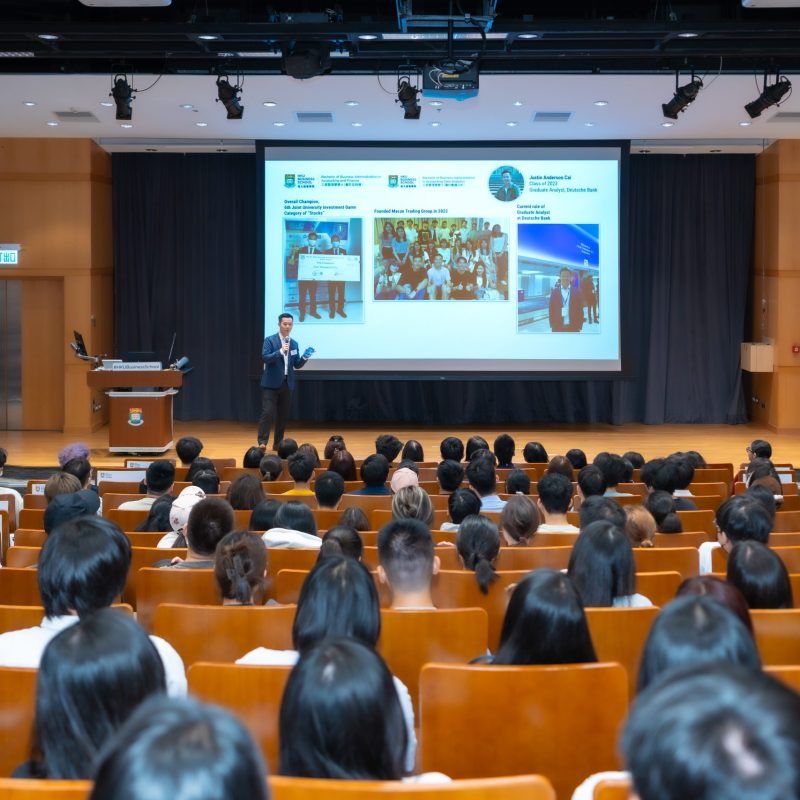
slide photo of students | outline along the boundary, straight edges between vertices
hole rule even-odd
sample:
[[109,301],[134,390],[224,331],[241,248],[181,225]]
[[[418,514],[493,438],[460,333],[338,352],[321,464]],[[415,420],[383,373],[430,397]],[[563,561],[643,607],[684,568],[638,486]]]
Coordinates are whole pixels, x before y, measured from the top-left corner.
[[512,166],[503,165],[492,172],[489,178],[489,191],[495,199],[504,202],[510,202],[519,199],[524,188],[524,179],[519,170]]
[[401,218],[377,217],[374,222],[373,241],[373,297],[377,301],[508,301],[508,219],[487,219],[480,217],[423,217]]
[[283,307],[290,311],[297,310],[297,321],[311,323],[346,323],[363,321],[361,265],[362,220],[358,218],[341,219],[284,219],[284,262]]
[[573,333],[600,334],[599,301],[599,226],[595,224],[564,224],[527,223],[518,225],[517,330],[521,333]]

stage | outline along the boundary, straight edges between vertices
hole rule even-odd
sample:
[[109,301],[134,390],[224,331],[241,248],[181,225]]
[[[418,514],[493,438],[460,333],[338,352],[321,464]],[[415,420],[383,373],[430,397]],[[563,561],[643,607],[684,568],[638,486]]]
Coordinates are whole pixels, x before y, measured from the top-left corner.
[[[514,437],[517,447],[517,461],[522,461],[521,450],[527,441],[541,441],[550,456],[561,454],[574,447],[584,449],[590,461],[596,453],[604,450],[621,454],[629,450],[640,451],[646,459],[668,454],[677,450],[697,450],[710,462],[731,462],[736,466],[747,459],[745,448],[753,439],[762,438],[772,442],[775,463],[800,464],[800,434],[780,436],[765,426],[752,423],[744,425],[659,425],[629,424],[620,426],[602,425],[552,425],[542,426],[426,428],[390,424],[378,425],[349,424],[311,425],[290,421],[286,434],[300,442],[311,442],[321,451],[330,434],[341,434],[355,457],[362,458],[374,451],[374,440],[378,434],[388,432],[397,435],[401,440],[416,439],[422,443],[427,460],[439,460],[438,444],[448,434],[465,439],[474,434],[482,435],[491,443],[499,433],[508,433]],[[123,464],[124,456],[107,452],[108,428],[102,428],[89,436],[78,439],[74,436],[52,431],[7,431],[0,434],[0,446],[8,450],[8,466],[55,466],[58,451],[69,442],[83,441],[90,447],[92,464],[97,467]],[[204,442],[203,455],[211,457],[235,457],[240,465],[245,449],[256,444],[256,420],[249,424],[224,421],[174,422],[174,441],[185,435],[195,435]],[[164,457],[176,457],[173,448]]]

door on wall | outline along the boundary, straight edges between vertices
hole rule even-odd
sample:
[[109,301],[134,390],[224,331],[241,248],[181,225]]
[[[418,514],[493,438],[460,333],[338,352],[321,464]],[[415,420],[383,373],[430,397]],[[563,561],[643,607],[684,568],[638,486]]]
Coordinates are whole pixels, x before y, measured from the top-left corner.
[[22,282],[18,280],[0,280],[0,430],[22,430],[22,327],[21,312]]

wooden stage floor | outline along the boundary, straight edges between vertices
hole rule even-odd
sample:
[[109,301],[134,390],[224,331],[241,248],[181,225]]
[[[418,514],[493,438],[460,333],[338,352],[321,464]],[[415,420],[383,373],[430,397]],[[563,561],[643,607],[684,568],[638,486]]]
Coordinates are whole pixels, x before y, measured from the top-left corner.
[[[290,423],[287,434],[299,442],[312,442],[321,451],[330,434],[343,434],[349,450],[358,458],[374,452],[374,439],[379,433],[392,432],[402,440],[417,439],[423,444],[427,460],[439,460],[438,445],[444,436],[452,434],[465,439],[478,433],[491,442],[499,433],[508,432],[515,438],[520,462],[522,446],[528,441],[541,441],[550,455],[562,454],[572,447],[581,447],[591,460],[597,452],[605,450],[622,454],[628,450],[638,450],[647,459],[679,450],[697,449],[709,462],[728,462],[739,464],[746,459],[745,447],[755,438],[764,438],[772,443],[775,461],[800,465],[800,434],[779,436],[764,426],[755,424],[737,425],[566,425],[495,427],[424,428],[405,425],[314,425]],[[174,439],[193,434],[204,442],[203,454],[212,457],[236,457],[239,464],[246,449],[255,444],[256,423],[239,423],[225,421],[175,422]],[[74,435],[45,431],[0,431],[0,445],[8,449],[8,466],[55,466],[57,452],[66,444],[79,440]],[[94,466],[109,466],[122,464],[123,456],[107,452],[107,428],[80,439],[91,447],[91,459]],[[175,457],[173,450],[165,455]]]

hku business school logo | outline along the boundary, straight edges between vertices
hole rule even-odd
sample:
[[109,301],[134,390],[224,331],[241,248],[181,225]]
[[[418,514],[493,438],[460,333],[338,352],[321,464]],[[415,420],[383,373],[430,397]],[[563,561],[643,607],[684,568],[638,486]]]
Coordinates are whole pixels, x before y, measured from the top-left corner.
[[398,175],[388,175],[388,188],[397,188],[399,181]]
[[284,179],[284,184],[285,188],[294,188],[296,184],[296,174],[285,174]]

